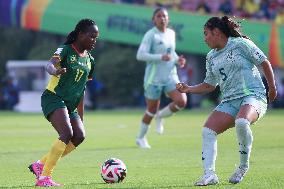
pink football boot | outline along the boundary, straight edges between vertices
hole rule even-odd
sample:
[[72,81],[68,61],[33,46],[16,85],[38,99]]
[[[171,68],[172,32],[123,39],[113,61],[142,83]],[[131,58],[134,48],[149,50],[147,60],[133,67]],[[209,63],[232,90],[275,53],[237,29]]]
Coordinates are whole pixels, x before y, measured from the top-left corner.
[[35,178],[39,178],[39,177],[41,174],[43,170],[44,164],[37,162],[32,163],[29,167],[28,167],[32,173],[37,177]]
[[35,182],[35,186],[40,187],[57,187],[64,186],[58,183],[54,182],[50,176],[47,176],[42,179],[37,179],[36,184]]

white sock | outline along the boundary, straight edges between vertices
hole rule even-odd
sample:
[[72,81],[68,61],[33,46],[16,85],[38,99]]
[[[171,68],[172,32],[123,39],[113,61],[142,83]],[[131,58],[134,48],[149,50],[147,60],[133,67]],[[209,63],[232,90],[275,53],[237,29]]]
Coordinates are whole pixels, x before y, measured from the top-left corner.
[[202,157],[203,165],[205,172],[211,171],[215,171],[215,163],[217,155],[217,133],[214,131],[206,127],[203,127],[202,136],[203,136],[202,153]]
[[39,180],[42,180],[46,178],[46,176],[39,176]]
[[248,169],[249,167],[249,162],[250,154],[252,146],[253,138],[252,132],[250,128],[250,123],[247,119],[241,118],[239,118],[235,120],[235,124],[236,130],[237,135],[239,144],[240,160],[240,167]]
[[150,125],[148,125],[142,121],[140,126],[140,130],[138,134],[137,138],[141,139],[144,138],[148,130],[149,126]]
[[165,107],[157,113],[157,116],[161,118],[168,117],[172,116],[173,114],[173,113],[170,108],[169,105]]
[[35,161],[40,164],[44,164],[39,160]]

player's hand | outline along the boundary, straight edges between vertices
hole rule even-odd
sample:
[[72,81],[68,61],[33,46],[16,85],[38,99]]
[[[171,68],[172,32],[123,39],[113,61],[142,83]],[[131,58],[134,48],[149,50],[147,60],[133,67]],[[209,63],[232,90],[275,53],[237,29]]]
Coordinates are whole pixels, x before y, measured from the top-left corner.
[[171,57],[169,54],[165,54],[163,55],[162,56],[162,60],[165,61],[170,61]]
[[180,92],[183,93],[188,93],[189,91],[189,86],[186,84],[182,82],[181,83],[177,83],[176,85],[176,89]]
[[269,88],[268,94],[268,98],[269,102],[273,102],[277,96],[277,92],[276,88]]
[[182,68],[185,66],[186,62],[186,60],[183,55],[180,55],[178,59],[178,63],[181,69]]
[[66,71],[66,68],[58,68],[56,71],[55,75],[57,76],[62,74],[66,73],[67,69]]

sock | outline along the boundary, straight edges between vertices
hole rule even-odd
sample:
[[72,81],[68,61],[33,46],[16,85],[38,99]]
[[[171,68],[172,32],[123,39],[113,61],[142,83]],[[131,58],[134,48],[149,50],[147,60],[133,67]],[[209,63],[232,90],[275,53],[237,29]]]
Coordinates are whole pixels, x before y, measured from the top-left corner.
[[48,153],[44,155],[39,161],[39,163],[44,164],[45,164],[46,160],[48,156]]
[[76,146],[70,141],[67,145],[64,152],[63,153],[61,157],[63,157],[70,153],[71,152],[76,149]]
[[[64,157],[65,156],[75,149],[76,149],[76,148],[72,142],[70,141],[67,145],[64,152],[63,153],[61,157]],[[46,154],[39,160],[38,159],[38,163],[45,164],[46,160],[48,156],[48,153]]]
[[140,130],[138,135],[137,138],[140,139],[144,138],[148,130],[149,126],[150,125],[148,125],[142,121],[140,126]]
[[205,172],[210,171],[215,171],[215,163],[217,155],[217,133],[214,131],[206,127],[203,127],[202,136],[203,136],[202,153],[202,157],[203,165]]
[[246,119],[243,118],[239,118],[235,120],[235,124],[236,130],[237,135],[239,144],[240,162],[240,167],[247,169],[249,168],[249,162],[250,154],[252,146],[253,138],[252,132],[250,128],[250,122]]
[[161,118],[168,117],[172,116],[174,112],[172,112],[169,105],[165,107],[157,113],[157,116]]
[[51,176],[53,170],[56,165],[56,164],[62,155],[65,150],[67,145],[63,142],[61,140],[57,139],[52,146],[50,150],[46,159],[45,165],[43,169],[43,172],[41,176]]

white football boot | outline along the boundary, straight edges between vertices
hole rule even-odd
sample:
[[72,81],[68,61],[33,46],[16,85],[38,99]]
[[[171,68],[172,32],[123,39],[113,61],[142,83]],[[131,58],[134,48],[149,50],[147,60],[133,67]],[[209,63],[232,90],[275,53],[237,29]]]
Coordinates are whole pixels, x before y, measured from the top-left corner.
[[195,186],[200,186],[215,185],[219,183],[219,180],[217,176],[214,171],[208,171],[206,172],[205,172],[203,176],[195,183]]
[[247,168],[238,167],[229,179],[229,182],[233,184],[235,184],[240,183],[243,179],[248,170]]
[[146,138],[146,137],[142,138],[143,139],[137,138],[136,140],[136,144],[141,148],[146,149],[150,149],[151,147],[148,142]]

